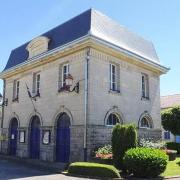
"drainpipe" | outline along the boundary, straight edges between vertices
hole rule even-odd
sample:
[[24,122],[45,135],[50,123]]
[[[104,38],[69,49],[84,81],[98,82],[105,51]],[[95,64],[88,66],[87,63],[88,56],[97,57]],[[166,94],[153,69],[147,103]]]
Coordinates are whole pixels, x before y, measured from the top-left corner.
[[[2,135],[3,126],[4,118],[4,105],[2,105],[2,113],[1,126],[1,137]],[[5,102],[5,93],[6,85],[6,81],[7,80],[3,79],[3,101],[1,102]],[[1,154],[2,152],[2,140],[1,142]]]
[[86,53],[86,57],[84,67],[84,81],[85,79],[84,88],[84,160],[86,163],[87,159],[87,130],[88,114],[88,69],[89,71],[88,67],[88,63],[90,59],[90,48],[88,48]]

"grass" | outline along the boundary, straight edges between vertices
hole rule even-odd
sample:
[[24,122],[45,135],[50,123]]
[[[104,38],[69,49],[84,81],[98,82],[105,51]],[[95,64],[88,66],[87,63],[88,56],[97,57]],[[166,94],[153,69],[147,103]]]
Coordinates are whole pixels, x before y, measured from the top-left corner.
[[169,161],[166,169],[164,173],[162,174],[160,175],[164,177],[175,176],[180,175],[180,157],[177,157],[175,161]]

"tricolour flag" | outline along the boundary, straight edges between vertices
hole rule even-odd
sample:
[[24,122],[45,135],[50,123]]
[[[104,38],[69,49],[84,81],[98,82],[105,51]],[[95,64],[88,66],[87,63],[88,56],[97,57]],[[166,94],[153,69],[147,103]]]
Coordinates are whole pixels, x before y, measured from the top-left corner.
[[29,98],[32,98],[32,96],[28,86],[27,87],[27,83],[26,86]]

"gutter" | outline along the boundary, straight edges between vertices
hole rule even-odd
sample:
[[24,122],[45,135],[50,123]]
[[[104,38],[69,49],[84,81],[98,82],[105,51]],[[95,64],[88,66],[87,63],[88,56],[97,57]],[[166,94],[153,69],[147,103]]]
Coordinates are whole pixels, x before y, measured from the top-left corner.
[[84,67],[84,77],[85,81],[84,88],[84,148],[83,146],[84,150],[84,160],[86,163],[87,159],[87,133],[88,117],[88,84],[89,72],[89,68],[90,52],[90,48],[88,48],[86,53],[86,57]]
[[60,51],[64,51],[69,49],[78,44],[83,43],[83,41],[88,40],[93,40],[97,43],[104,45],[113,49],[120,52],[125,55],[136,59],[137,62],[142,62],[161,71],[163,75],[163,73],[167,73],[170,69],[160,64],[155,62],[150,59],[148,59],[134,53],[120,47],[102,39],[94,35],[91,34],[93,33],[88,33],[88,34],[82,37],[64,45],[56,48],[52,50],[48,51],[36,56],[29,59],[24,62],[6,70],[0,73],[0,77],[2,80],[3,76],[4,76],[10,72],[19,69],[17,68],[21,68],[24,66],[29,65],[33,62],[39,62],[43,61],[42,58],[53,55],[56,53],[58,53]]

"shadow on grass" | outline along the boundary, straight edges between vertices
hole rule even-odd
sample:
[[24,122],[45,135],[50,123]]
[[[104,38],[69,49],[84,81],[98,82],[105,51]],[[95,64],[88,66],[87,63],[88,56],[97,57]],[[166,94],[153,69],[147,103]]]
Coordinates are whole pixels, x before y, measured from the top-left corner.
[[165,178],[163,176],[159,176],[154,178],[149,178],[143,177],[145,178],[141,177],[141,178],[133,176],[133,174],[129,174],[123,173],[122,172],[120,173],[121,177],[122,178],[126,180],[148,180],[146,179],[153,180],[162,180]]
[[176,163],[176,164],[180,166],[180,161]]

